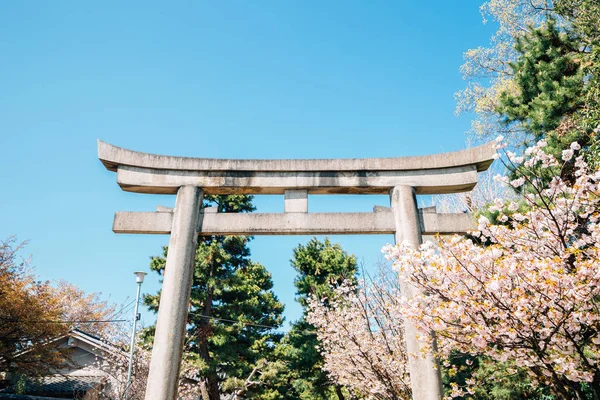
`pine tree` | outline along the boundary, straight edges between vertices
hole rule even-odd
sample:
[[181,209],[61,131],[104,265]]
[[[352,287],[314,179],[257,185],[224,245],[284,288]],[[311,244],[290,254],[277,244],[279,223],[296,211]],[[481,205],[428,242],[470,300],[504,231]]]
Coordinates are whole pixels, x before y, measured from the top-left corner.
[[[548,144],[547,151],[555,157],[561,159],[563,151],[569,149],[571,142],[578,142],[588,156],[597,157],[594,153],[589,151],[595,140],[592,131],[599,121],[589,117],[598,112],[596,107],[590,107],[591,93],[598,80],[597,74],[590,73],[590,55],[582,50],[581,35],[573,31],[558,28],[555,19],[549,18],[545,26],[538,29],[533,29],[527,34],[517,39],[516,49],[520,57],[511,65],[517,92],[505,91],[500,96],[500,105],[497,110],[503,117],[506,124],[517,122],[534,141],[545,139]],[[550,180],[558,173],[568,180],[573,168],[574,160],[569,167],[544,171],[538,178]]]
[[500,97],[500,105],[497,110],[504,118],[507,124],[517,121],[538,140],[557,128],[565,116],[573,113],[582,106],[583,75],[578,55],[578,42],[571,34],[560,31],[553,19],[549,19],[546,25],[538,29],[534,29],[527,34],[517,39],[516,49],[519,55],[518,60],[510,65],[514,75],[514,82],[517,88],[517,93],[507,91],[502,93]]
[[[303,316],[300,320],[296,321],[276,349],[277,355],[283,366],[278,377],[280,399],[299,400],[309,400],[344,399],[345,389],[335,385],[328,379],[327,375],[321,368],[323,360],[318,348],[319,344],[314,327],[307,322]],[[294,282],[297,289],[297,301],[305,308],[308,296],[314,295],[325,299],[332,293],[333,289],[346,280],[356,281],[357,265],[356,258],[344,251],[339,244],[332,244],[328,238],[322,242],[313,237],[305,246],[301,245],[294,249],[291,264],[298,274]]]
[[[243,386],[254,369],[263,364],[273,351],[274,345],[281,337],[269,327],[279,327],[283,321],[283,306],[272,291],[273,284],[270,273],[260,264],[251,261],[248,243],[251,238],[243,236],[214,236],[200,238],[195,257],[195,267],[191,295],[191,308],[188,317],[188,337],[184,356],[187,361],[197,365],[202,381],[203,400],[219,400],[221,392],[244,392],[244,398],[261,398],[262,385]],[[218,212],[250,212],[254,210],[251,196],[234,195],[228,196],[205,196],[204,206],[218,206]],[[164,269],[168,250],[165,246],[162,256],[152,257],[151,269],[161,274]],[[159,298],[158,294],[145,297],[145,303],[153,310],[157,310]]]

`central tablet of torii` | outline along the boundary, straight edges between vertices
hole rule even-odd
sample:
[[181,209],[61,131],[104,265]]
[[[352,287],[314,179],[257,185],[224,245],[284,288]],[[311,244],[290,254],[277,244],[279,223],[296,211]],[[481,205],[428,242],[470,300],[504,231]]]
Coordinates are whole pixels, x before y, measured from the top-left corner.
[[[492,143],[461,151],[427,156],[393,158],[339,159],[237,160],[178,157],[148,154],[124,149],[98,141],[98,156],[108,170],[117,172],[117,182],[124,191],[155,194],[177,194],[175,208],[157,207],[157,212],[116,212],[112,231],[121,233],[170,234],[170,238],[145,399],[174,400],[176,393],[193,272],[193,260],[198,235],[394,234],[396,243],[406,242],[419,246],[423,235],[462,233],[474,228],[470,214],[440,214],[430,209],[418,210],[415,194],[443,194],[470,191],[476,186],[479,172],[486,170],[492,162],[495,151]],[[216,213],[216,208],[202,209],[202,194],[284,194],[284,213],[260,213],[242,214]],[[373,212],[349,213],[308,213],[308,194],[389,194],[391,207],[375,207]],[[425,357],[408,357],[413,398],[417,400],[437,400],[442,398],[440,372],[432,355]],[[405,320],[405,336],[407,352],[418,355],[420,346],[413,325]],[[400,285],[403,292],[409,299],[416,289],[406,285]]]

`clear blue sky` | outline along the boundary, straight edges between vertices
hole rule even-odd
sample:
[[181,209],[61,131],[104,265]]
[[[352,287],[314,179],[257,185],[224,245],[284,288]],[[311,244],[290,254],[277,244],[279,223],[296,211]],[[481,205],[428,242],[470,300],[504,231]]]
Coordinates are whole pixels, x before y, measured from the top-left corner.
[[[116,235],[110,230],[114,211],[152,211],[157,204],[172,205],[175,197],[124,193],[116,184],[116,174],[106,171],[97,158],[96,138],[134,150],[173,155],[226,158],[304,158],[383,157],[431,154],[463,148],[469,119],[455,117],[453,93],[464,86],[459,71],[465,49],[487,44],[493,27],[482,25],[478,0],[382,1],[188,1],[184,2],[120,1],[2,1],[0,9],[0,239],[16,234],[20,240],[30,240],[25,252],[33,254],[34,264],[41,279],[66,279],[91,292],[99,292],[117,303],[135,295],[134,270],[148,270],[149,256],[159,254],[168,236]],[[257,237],[251,244],[253,259],[264,264],[273,275],[277,295],[285,303],[288,322],[300,317],[300,309],[294,302],[293,271],[289,264],[293,247],[309,237]],[[374,204],[388,205],[383,196],[310,197],[310,211],[370,211]],[[380,247],[394,239],[387,236],[331,237],[369,266],[380,257]],[[282,197],[260,198],[256,201],[259,212],[283,211]],[[150,274],[143,288],[146,293],[159,290],[158,275]],[[145,313],[145,324],[153,323],[153,315]]]

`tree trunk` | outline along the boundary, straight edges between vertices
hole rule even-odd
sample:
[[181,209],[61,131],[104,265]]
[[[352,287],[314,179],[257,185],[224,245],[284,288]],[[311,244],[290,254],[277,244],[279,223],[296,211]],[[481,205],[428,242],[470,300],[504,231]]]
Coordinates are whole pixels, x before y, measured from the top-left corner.
[[[210,365],[211,358],[208,349],[208,344],[207,340],[211,333],[210,330],[210,319],[212,304],[212,293],[209,293],[206,300],[202,313],[202,320],[198,323],[199,331],[199,352],[202,359],[209,365]],[[203,400],[220,400],[220,394],[218,377],[216,371],[210,370],[202,382],[201,389]]]
[[220,394],[218,384],[218,380],[214,379],[204,378],[200,384],[201,396],[202,400],[220,400]]
[[345,398],[342,392],[341,387],[342,386],[336,385],[335,386],[335,391],[337,395],[339,400],[345,400]]
[[220,400],[220,392],[218,384],[218,377],[215,375],[211,374],[207,379],[208,385],[209,400]]

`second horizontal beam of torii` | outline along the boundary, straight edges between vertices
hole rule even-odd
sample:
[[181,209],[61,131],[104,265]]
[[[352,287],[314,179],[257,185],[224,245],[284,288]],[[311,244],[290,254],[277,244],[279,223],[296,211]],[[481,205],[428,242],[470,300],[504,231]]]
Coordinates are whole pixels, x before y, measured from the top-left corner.
[[[228,213],[216,213],[214,208],[207,208],[202,211],[197,232],[200,236],[223,235],[284,235],[391,234],[396,233],[396,226],[391,209],[377,206],[375,212],[335,213],[254,213],[250,214]],[[116,212],[112,230],[116,233],[143,234],[171,234],[173,213],[170,209],[161,208],[156,212]],[[468,214],[450,214],[436,213],[434,208],[419,209],[419,216],[422,234],[427,235],[464,233],[475,228],[472,215]]]

